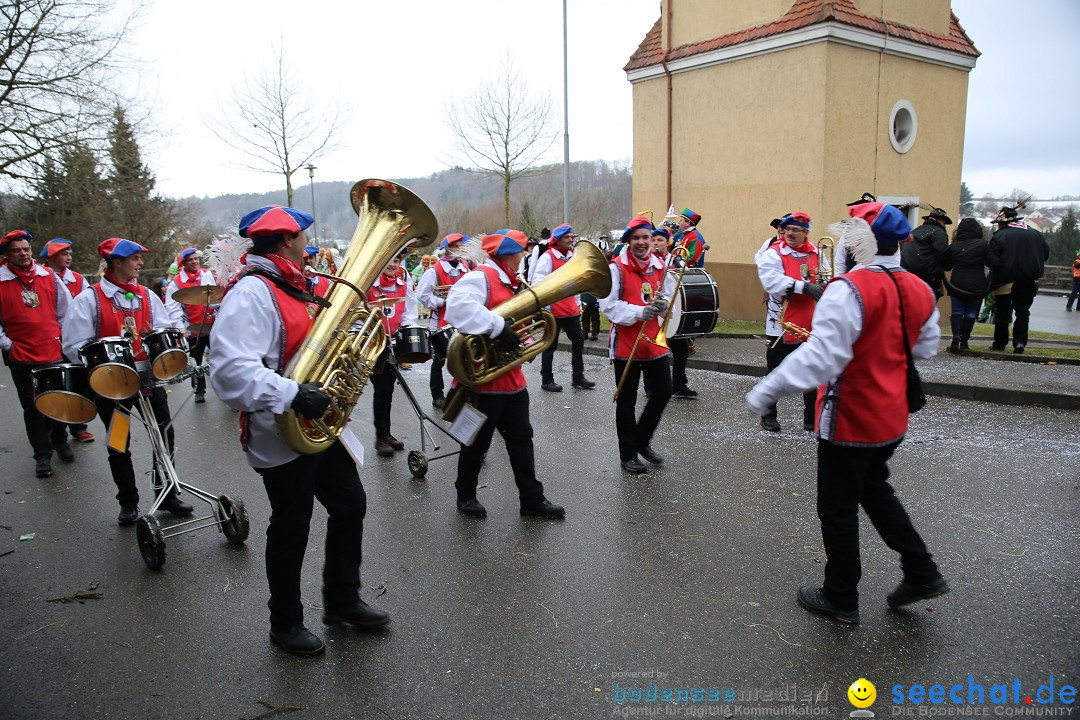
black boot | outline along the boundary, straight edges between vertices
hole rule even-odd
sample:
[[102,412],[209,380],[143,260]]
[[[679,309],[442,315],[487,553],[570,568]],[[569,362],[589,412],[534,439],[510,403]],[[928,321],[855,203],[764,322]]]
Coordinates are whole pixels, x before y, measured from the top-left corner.
[[949,349],[950,352],[954,352],[960,349],[961,339],[961,327],[963,316],[955,314],[951,315],[952,339]]
[[976,319],[972,317],[964,317],[962,323],[961,331],[960,350],[969,350],[969,341]]
[[572,382],[572,386],[576,388],[590,389],[595,387],[596,383],[593,381],[589,380],[585,377],[583,372],[573,373]]

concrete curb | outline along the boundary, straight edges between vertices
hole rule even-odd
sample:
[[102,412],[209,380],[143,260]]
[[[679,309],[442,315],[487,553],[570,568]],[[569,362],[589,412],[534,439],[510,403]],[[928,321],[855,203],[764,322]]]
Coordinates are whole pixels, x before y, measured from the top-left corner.
[[[924,381],[922,386],[927,395],[1013,406],[1040,406],[1053,409],[1080,410],[1080,396],[1051,393],[1020,389]],[[726,362],[690,357],[687,363],[689,368],[753,377],[763,377],[766,373],[765,365]],[[583,354],[600,357],[608,357],[607,345],[585,345]],[[995,359],[1001,359],[1001,353],[970,353]],[[567,342],[558,342],[558,349],[569,353],[571,345]],[[1014,359],[1028,362],[1039,362],[1033,358],[1020,355]],[[749,337],[738,335],[734,337]]]

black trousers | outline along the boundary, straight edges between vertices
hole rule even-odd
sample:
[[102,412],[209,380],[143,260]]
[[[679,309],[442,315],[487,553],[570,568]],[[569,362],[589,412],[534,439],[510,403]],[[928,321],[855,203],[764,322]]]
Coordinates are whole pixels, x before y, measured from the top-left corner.
[[390,435],[392,401],[396,377],[388,362],[381,373],[369,375],[372,391],[373,422],[377,438]]
[[541,376],[544,381],[553,381],[554,377],[552,368],[553,358],[560,333],[564,332],[571,343],[572,363],[572,370],[573,374],[584,373],[583,354],[584,336],[582,330],[580,316],[576,315],[570,317],[556,318],[556,333],[555,340],[548,349],[542,353]]
[[445,359],[436,357],[433,353],[429,384],[430,391],[433,399],[444,395],[444,381],[442,371],[445,365]]
[[[628,460],[636,457],[639,448],[650,444],[665,408],[671,399],[672,385],[668,356],[651,360],[630,362],[630,368],[616,404],[615,418],[621,460]],[[635,417],[640,377],[645,377],[649,390],[648,398],[639,418]],[[614,359],[615,382],[618,383],[627,364],[626,360]]]
[[323,606],[329,610],[348,607],[359,598],[362,551],[363,522],[366,515],[366,494],[354,462],[340,442],[336,442],[325,451],[315,455],[301,455],[288,463],[270,468],[255,468],[262,478],[271,507],[271,514],[266,533],[266,570],[270,593],[269,607],[271,626],[286,627],[303,623],[303,609],[301,601],[301,572],[307,545],[314,498],[318,499],[328,513],[323,577]]
[[593,304],[583,303],[582,325],[584,334],[589,335],[598,335],[600,331],[600,313],[598,304]]
[[1014,312],[1016,317],[1012,329],[1014,348],[1027,346],[1028,338],[1030,308],[1037,293],[1038,283],[1034,280],[1018,280],[1013,283],[1012,292],[1008,295],[999,295],[995,296],[996,308],[995,330],[993,347],[1003,349],[1009,344],[1009,325]]
[[[188,338],[189,346],[189,354],[197,365],[202,365],[204,354],[210,347],[210,335],[208,333],[200,336],[192,335]],[[191,379],[196,393],[205,393],[206,383],[205,375],[198,374]]]
[[[135,506],[140,502],[130,448],[121,453],[109,447],[107,451],[112,478],[118,489],[116,497],[121,507]],[[175,450],[174,432],[171,426],[166,430],[171,421],[166,391],[159,386],[150,391],[149,399],[154,418],[166,441],[171,455]],[[120,402],[98,396],[94,400],[107,434],[116,406],[120,405],[130,414],[133,405],[138,410],[135,397]],[[161,485],[166,478],[158,477],[156,466],[152,482],[155,488]],[[130,431],[127,438],[130,447]]]
[[842,610],[853,610],[858,608],[858,583],[861,577],[859,542],[858,510],[861,505],[886,545],[900,555],[904,581],[919,584],[929,584],[940,576],[940,572],[888,480],[889,470],[887,463],[899,442],[883,447],[851,447],[818,440],[817,508],[827,560],[824,576],[824,592],[831,602]]
[[536,477],[533,438],[533,430],[529,417],[529,396],[526,388],[521,391],[510,394],[476,394],[473,406],[488,417],[471,446],[462,446],[459,456],[455,486],[458,499],[475,499],[481,465],[497,429],[504,441],[522,505],[537,502],[544,498],[544,486]]
[[[780,365],[785,358],[802,346],[802,343],[794,343],[776,342],[777,336],[767,336],[768,345],[766,352],[766,360],[767,368],[770,372]],[[804,405],[804,422],[815,422],[815,409],[817,389],[803,393]],[[776,419],[777,415],[777,407],[774,403],[770,408],[767,416]]]
[[672,354],[672,386],[676,389],[685,388],[689,385],[686,373],[687,364],[691,343],[691,339],[687,338],[670,338],[667,342]]
[[23,419],[27,436],[32,448],[35,459],[51,458],[53,452],[52,441],[63,442],[66,425],[52,420],[39,412],[35,407],[32,379],[32,369],[43,367],[56,363],[45,363],[39,364],[10,362],[9,367],[23,412]]

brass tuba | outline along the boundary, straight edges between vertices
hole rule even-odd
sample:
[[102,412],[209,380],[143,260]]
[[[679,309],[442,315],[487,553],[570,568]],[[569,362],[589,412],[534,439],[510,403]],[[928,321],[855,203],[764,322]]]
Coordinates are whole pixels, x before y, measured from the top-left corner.
[[611,277],[605,255],[591,242],[581,242],[575,248],[574,254],[568,262],[532,286],[528,286],[507,301],[494,308],[493,312],[512,324],[522,343],[515,351],[507,351],[490,338],[482,335],[468,335],[455,332],[448,345],[446,363],[451,374],[464,386],[471,387],[489,382],[540,354],[554,342],[556,335],[556,322],[550,312],[541,309],[558,301],[582,292],[605,298],[611,291]]
[[284,440],[300,454],[313,454],[327,450],[342,432],[370,374],[387,343],[381,307],[367,305],[366,292],[387,263],[410,243],[422,248],[434,242],[439,227],[432,212],[418,196],[403,186],[385,180],[369,179],[355,183],[350,192],[351,203],[358,216],[358,222],[339,275],[316,273],[335,281],[326,298],[331,305],[321,310],[310,332],[285,369],[285,376],[299,383],[322,382],[322,391],[330,395],[331,403],[321,419],[310,420],[290,410],[277,417],[278,428]]

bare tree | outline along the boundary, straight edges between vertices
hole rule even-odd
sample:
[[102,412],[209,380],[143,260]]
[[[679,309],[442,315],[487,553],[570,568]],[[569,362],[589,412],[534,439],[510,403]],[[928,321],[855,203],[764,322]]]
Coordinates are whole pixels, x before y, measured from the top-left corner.
[[[129,8],[117,11],[114,0],[2,0],[0,14],[4,27],[0,34],[0,175],[19,182],[32,178],[42,170],[46,158],[80,141],[101,148],[117,99],[110,86],[115,72],[127,62],[118,49],[131,25],[143,10],[138,0]],[[110,25],[108,18],[121,18]]]
[[455,135],[455,151],[466,161],[462,164],[474,166],[469,171],[501,178],[503,185],[505,224],[510,225],[511,205],[510,189],[512,182],[523,177],[546,172],[549,168],[536,166],[557,138],[557,130],[553,129],[554,118],[550,97],[537,95],[515,71],[510,59],[505,57],[498,77],[483,82],[461,102],[453,102],[445,109],[446,121]]
[[217,116],[207,121],[211,131],[222,141],[248,159],[242,164],[250,170],[284,175],[288,206],[293,204],[292,175],[320,156],[339,147],[338,137],[348,114],[346,106],[338,100],[319,105],[305,92],[288,63],[282,42],[276,49],[274,64],[255,76],[245,76],[243,83],[232,91],[227,107],[219,108]]

